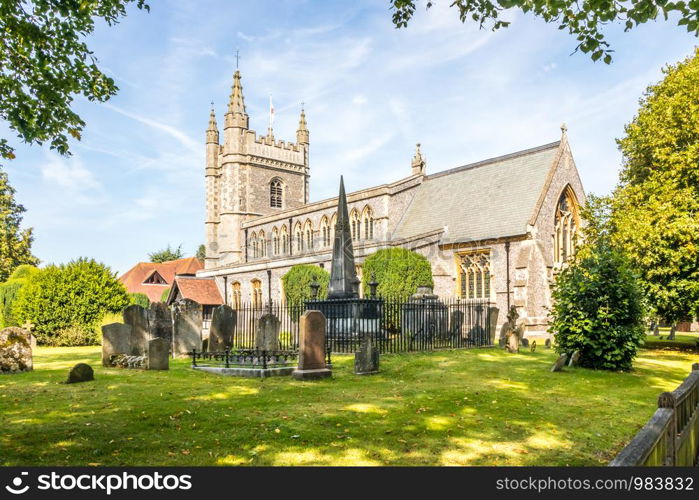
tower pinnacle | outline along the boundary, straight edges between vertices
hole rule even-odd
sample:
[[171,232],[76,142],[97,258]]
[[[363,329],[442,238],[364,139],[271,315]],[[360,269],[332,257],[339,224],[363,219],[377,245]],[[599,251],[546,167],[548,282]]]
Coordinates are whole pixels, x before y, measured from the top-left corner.
[[420,143],[416,143],[416,150],[415,155],[412,160],[411,166],[413,175],[421,175],[425,173],[426,163],[421,153],[420,147]]
[[215,112],[213,108],[213,101],[209,120],[208,127],[206,133],[206,143],[212,143],[219,144],[219,133],[216,120]]
[[309,131],[307,125],[304,109],[302,105],[299,123],[297,133],[297,144],[309,144]]
[[240,71],[236,70],[234,74],[234,80],[228,106],[228,110],[225,116],[225,128],[236,127],[248,129],[249,119],[245,107],[241,81]]

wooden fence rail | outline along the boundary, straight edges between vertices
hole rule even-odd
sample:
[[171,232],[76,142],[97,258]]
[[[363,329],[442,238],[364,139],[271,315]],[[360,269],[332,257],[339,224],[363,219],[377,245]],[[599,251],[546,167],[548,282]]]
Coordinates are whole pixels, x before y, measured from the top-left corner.
[[674,391],[662,393],[658,400],[658,408],[652,417],[627,446],[610,462],[609,466],[697,466],[699,455],[699,363],[695,363],[689,376]]

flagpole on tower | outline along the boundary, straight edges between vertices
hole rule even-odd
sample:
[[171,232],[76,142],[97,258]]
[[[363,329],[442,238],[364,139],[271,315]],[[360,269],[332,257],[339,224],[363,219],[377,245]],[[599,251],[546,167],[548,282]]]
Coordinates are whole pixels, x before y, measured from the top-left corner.
[[269,98],[269,116],[268,135],[269,137],[273,137],[273,133],[274,113],[275,113],[273,104],[272,100],[272,96],[270,93]]

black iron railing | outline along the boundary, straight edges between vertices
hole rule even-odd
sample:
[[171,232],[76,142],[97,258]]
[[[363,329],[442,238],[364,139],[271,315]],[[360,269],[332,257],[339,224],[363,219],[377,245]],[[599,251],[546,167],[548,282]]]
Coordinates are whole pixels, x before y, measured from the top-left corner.
[[452,298],[433,300],[388,297],[376,299],[346,299],[338,301],[309,301],[304,304],[283,304],[275,303],[261,307],[243,304],[236,308],[236,327],[232,341],[231,350],[255,350],[260,317],[271,311],[280,321],[279,350],[298,351],[299,319],[306,309],[321,308],[327,319],[326,343],[328,351],[338,353],[352,353],[358,349],[362,335],[367,335],[383,353],[478,347],[492,345],[494,341],[497,317],[492,304],[486,301],[463,300]]
[[228,368],[237,367],[259,368],[263,369],[288,366],[292,366],[296,364],[298,353],[296,350],[276,350],[272,351],[255,349],[226,349],[225,351],[209,352],[203,352],[194,350],[189,353],[192,360],[192,367],[211,367],[211,366]]

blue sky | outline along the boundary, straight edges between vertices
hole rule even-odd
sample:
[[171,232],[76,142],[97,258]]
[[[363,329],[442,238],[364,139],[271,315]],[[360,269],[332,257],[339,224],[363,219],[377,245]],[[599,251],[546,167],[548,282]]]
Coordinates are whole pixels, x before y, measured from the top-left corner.
[[[612,66],[592,62],[586,54],[573,53],[576,39],[528,15],[511,15],[512,27],[493,33],[461,22],[445,0],[426,12],[420,7],[409,29],[393,29],[387,1],[370,0],[347,2],[306,1],[152,0],[150,14],[135,9],[116,27],[101,26],[89,42],[104,69],[118,84],[121,92],[105,105],[78,99],[74,106],[87,123],[82,141],[72,143],[73,157],[63,159],[45,147],[18,145],[16,160],[4,163],[20,202],[26,206],[25,225],[35,227],[34,253],[44,262],[61,263],[80,256],[94,257],[121,273],[169,243],[193,255],[204,236],[204,136],[212,99],[221,125],[235,68],[235,50],[239,49],[245,98],[252,129],[266,132],[269,94],[273,95],[276,112],[275,137],[294,140],[300,105],[304,101],[311,137],[311,201],[335,195],[340,173],[351,191],[408,176],[416,141],[421,143],[430,173],[558,140],[562,121],[567,123],[574,156],[587,192],[606,193],[614,187],[621,159],[614,141],[637,110],[638,99],[647,85],[660,79],[662,67],[688,56],[698,42],[673,21],[652,23],[625,34],[617,25],[605,30],[616,52]],[[2,125],[0,133],[17,143]]]

